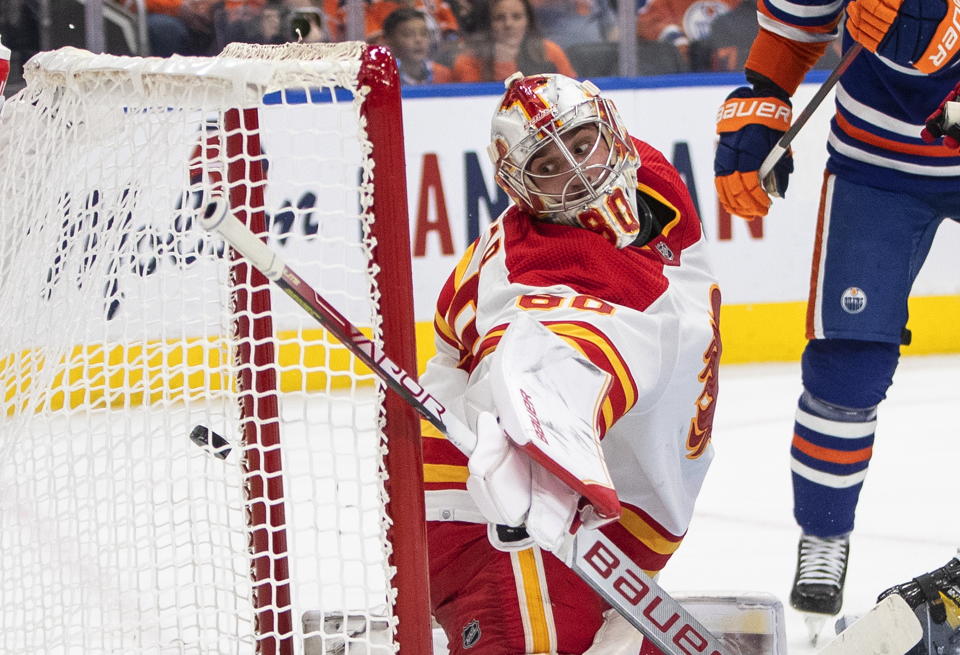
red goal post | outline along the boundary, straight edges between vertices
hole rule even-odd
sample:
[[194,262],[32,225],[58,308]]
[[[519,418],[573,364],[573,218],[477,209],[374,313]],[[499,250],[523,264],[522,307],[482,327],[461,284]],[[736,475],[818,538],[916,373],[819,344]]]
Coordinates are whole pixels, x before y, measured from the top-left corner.
[[[288,300],[272,292],[263,277],[201,231],[196,219],[216,196],[227,195],[234,215],[286,253],[308,279],[378,340],[394,362],[415,370],[412,288],[399,85],[395,66],[385,49],[350,44],[231,46],[216,58],[137,59],[65,49],[36,56],[24,71],[27,85],[0,113],[0,221],[6,236],[0,249],[0,378],[4,411],[0,413],[0,582],[7,591],[0,619],[0,650],[6,653],[115,652],[321,653],[344,645],[368,653],[431,652],[419,430],[416,415]],[[189,438],[200,425],[208,443],[199,447]]]

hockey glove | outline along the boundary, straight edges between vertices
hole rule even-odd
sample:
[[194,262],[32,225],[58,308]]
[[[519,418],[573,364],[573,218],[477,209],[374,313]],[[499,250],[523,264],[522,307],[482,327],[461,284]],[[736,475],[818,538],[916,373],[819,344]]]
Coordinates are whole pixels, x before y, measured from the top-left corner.
[[[749,219],[765,216],[771,204],[770,198],[762,185],[758,172],[763,161],[790,126],[792,113],[790,100],[785,92],[771,84],[772,88],[740,87],[730,94],[718,112],[717,127],[719,138],[714,164],[715,180],[719,202],[728,212]],[[793,169],[792,154],[788,151],[775,166],[772,172],[779,194],[785,195],[789,176]]]
[[531,538],[543,548],[556,553],[564,550],[580,527],[595,528],[620,518],[620,502],[609,475],[595,426],[595,412],[609,385],[609,376],[529,315],[521,313],[512,321],[491,357],[489,378],[499,422],[492,413],[480,413],[477,423],[477,446],[469,458],[467,488],[484,517],[492,523],[514,526],[524,524]]
[[[477,447],[469,459],[467,489],[486,520],[493,524],[515,527],[523,526],[531,539],[544,549],[556,553],[564,549],[582,524],[590,528],[605,524],[607,520],[597,521],[592,507],[580,499],[582,495],[563,482],[558,473],[569,475],[562,461],[550,461],[549,469],[531,457],[503,431],[494,414],[484,413],[479,416],[477,428]],[[493,544],[501,550],[529,547],[529,541],[504,542],[499,540]]]
[[960,39],[958,35],[958,11],[952,3],[945,0],[855,0],[847,6],[846,27],[852,37],[872,52],[903,66],[910,66],[926,74],[935,73],[953,61],[960,48]]
[[921,131],[921,136],[925,142],[932,143],[942,137],[944,146],[960,151],[960,82],[956,87],[946,96],[937,109],[925,120],[925,128]]

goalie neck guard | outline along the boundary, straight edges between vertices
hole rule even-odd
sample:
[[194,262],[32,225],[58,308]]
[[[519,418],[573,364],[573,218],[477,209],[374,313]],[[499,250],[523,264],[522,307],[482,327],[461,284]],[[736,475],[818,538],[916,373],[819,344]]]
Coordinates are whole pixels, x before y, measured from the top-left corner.
[[649,234],[652,220],[648,212],[639,212],[636,194],[639,156],[613,103],[599,96],[599,89],[589,81],[580,82],[559,74],[525,76],[516,72],[505,81],[506,90],[493,117],[488,152],[495,167],[495,180],[521,209],[542,220],[580,227],[600,233],[617,247],[622,248]]

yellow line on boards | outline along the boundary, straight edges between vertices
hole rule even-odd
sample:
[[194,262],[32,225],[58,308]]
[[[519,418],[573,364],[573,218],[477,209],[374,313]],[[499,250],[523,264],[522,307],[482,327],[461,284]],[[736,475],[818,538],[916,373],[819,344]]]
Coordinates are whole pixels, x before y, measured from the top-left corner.
[[[207,398],[235,389],[234,368],[229,361],[228,346],[225,340],[212,337],[151,342],[144,344],[98,344],[75,347],[55,361],[47,361],[51,354],[35,351],[0,354],[0,414],[9,416],[28,411],[52,411],[65,408],[130,406]],[[799,360],[804,344],[806,302],[724,305],[720,313],[724,364]],[[373,374],[324,330],[280,331],[277,336],[280,391],[285,392],[313,392],[373,385]],[[929,296],[910,299],[908,325],[914,339],[911,345],[903,348],[904,355],[960,352],[960,296]],[[435,351],[432,321],[420,321],[416,327],[419,372]]]

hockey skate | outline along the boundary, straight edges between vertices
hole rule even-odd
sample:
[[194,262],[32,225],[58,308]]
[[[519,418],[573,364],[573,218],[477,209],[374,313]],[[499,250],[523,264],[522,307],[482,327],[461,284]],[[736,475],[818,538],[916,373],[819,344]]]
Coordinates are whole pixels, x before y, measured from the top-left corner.
[[816,645],[818,637],[827,619],[839,613],[842,605],[842,598],[849,551],[849,537],[845,535],[836,537],[824,538],[808,535],[802,535],[798,547],[798,555],[796,572],[790,597],[790,603],[793,608],[803,613],[811,644]]

